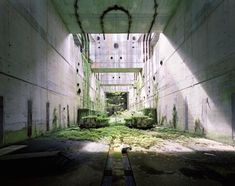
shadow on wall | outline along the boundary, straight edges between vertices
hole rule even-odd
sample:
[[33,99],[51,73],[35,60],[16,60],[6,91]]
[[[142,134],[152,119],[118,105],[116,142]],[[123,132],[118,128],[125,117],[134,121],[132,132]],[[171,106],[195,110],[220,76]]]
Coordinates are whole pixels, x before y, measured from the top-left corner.
[[[231,107],[232,103],[232,96],[235,87],[234,78],[235,65],[234,62],[235,57],[233,43],[227,40],[227,35],[228,27],[223,19],[230,19],[231,15],[224,14],[224,8],[220,3],[213,11],[210,16],[204,17],[204,20],[193,22],[193,17],[186,18],[185,24],[197,24],[195,25],[190,25],[190,32],[184,28],[178,28],[177,24],[182,16],[175,16],[164,33],[160,35],[160,60],[164,62],[159,68],[159,105],[162,117],[171,118],[172,110],[175,106],[179,117],[179,121],[185,124],[185,128],[189,127],[190,131],[198,127],[205,131],[208,137],[226,142],[232,142],[232,113]],[[223,3],[227,10],[230,8],[228,2]],[[194,10],[190,7],[185,16]],[[217,15],[222,16],[221,20],[217,19]],[[217,37],[219,35],[222,37]]]

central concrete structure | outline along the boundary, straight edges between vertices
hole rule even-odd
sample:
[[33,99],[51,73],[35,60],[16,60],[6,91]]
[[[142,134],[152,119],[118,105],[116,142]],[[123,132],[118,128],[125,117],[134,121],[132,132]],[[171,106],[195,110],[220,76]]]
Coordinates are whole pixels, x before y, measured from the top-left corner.
[[[93,113],[105,111],[105,92],[128,92],[128,109],[141,110],[145,108],[151,108],[156,110],[158,117],[158,123],[169,127],[175,122],[177,128],[186,131],[203,133],[209,138],[233,144],[235,127],[235,55],[235,27],[234,23],[235,11],[235,2],[231,0],[159,0],[115,1],[105,0],[101,2],[93,0],[43,0],[35,1],[1,0],[0,5],[0,142],[3,145],[40,135],[46,131],[67,127],[78,122],[81,112]],[[173,115],[177,116],[177,120],[173,122]]]

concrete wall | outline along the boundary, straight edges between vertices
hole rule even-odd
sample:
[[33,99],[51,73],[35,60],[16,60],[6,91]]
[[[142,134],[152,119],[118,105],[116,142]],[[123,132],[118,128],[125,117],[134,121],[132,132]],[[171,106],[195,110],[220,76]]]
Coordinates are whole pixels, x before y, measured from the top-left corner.
[[[112,72],[106,73],[103,70],[102,73],[95,73],[98,80],[99,79],[104,92],[127,92],[133,95],[132,91],[135,79],[134,78],[134,72],[128,72],[128,68],[130,68],[128,64],[134,64],[142,62],[140,57],[141,55],[141,49],[139,46],[139,42],[140,34],[131,34],[129,40],[127,40],[127,34],[105,34],[105,41],[102,34],[92,34],[90,41],[91,41],[90,46],[90,56],[92,61],[97,64],[102,63],[106,66],[113,67],[117,64],[122,63],[127,72],[123,73],[120,73],[117,68],[115,72],[111,73]],[[114,47],[115,44],[118,44],[117,48]],[[128,96],[130,100],[133,97]],[[128,102],[129,105],[129,99]]]
[[[93,61],[93,62],[102,63],[110,63],[115,62],[113,63],[123,62],[127,63],[140,62],[139,59],[141,53],[140,52],[138,46],[138,40],[140,36],[140,34],[130,34],[130,37],[128,41],[127,38],[127,34],[105,34],[105,40],[103,39],[103,35],[101,34],[92,34],[91,47],[91,56],[90,56]],[[115,43],[117,48],[114,47]]]
[[[28,125],[32,123],[32,136],[39,134],[47,129],[68,126],[68,110],[69,112],[69,123],[74,123],[76,119],[76,109],[85,108],[96,110],[104,110],[104,92],[123,91],[129,93],[129,108],[139,110],[146,108],[158,108],[159,121],[167,125],[173,125],[173,115],[177,114],[177,128],[195,133],[195,126],[200,125],[201,131],[197,128],[197,132],[204,132],[208,137],[226,142],[232,142],[233,134],[232,126],[235,126],[235,77],[234,73],[235,67],[234,59],[235,49],[235,27],[233,23],[235,15],[235,2],[231,0],[182,0],[172,18],[161,35],[157,44],[153,46],[144,40],[144,35],[136,35],[135,39],[131,36],[129,41],[124,35],[111,36],[107,35],[104,42],[102,35],[92,35],[91,42],[91,59],[97,63],[144,62],[144,68],[142,73],[123,74],[122,73],[108,74],[91,73],[88,62],[80,52],[79,48],[75,45],[72,37],[67,30],[50,1],[44,0],[36,1],[14,0],[1,0],[0,5],[0,94],[3,98],[4,120],[4,144],[27,138]],[[118,78],[117,83],[122,84],[124,78],[135,82],[133,86],[100,86],[100,84],[108,84],[114,82],[113,77]],[[114,48],[114,43],[119,43],[119,49]],[[48,117],[46,106],[49,101],[49,108]],[[32,122],[30,107],[32,101]],[[49,121],[49,126],[47,126],[47,117]]]
[[[171,20],[154,48],[154,52],[148,64],[152,65],[152,70],[146,70],[144,74],[148,74],[143,87],[138,91],[147,93],[150,85],[150,95],[143,104],[152,106],[157,99],[158,107],[158,113],[161,119],[165,118],[165,123],[172,123],[173,111],[173,107],[175,106],[178,117],[177,127],[183,130],[195,131],[195,124],[199,121],[207,136],[214,139],[230,143],[233,137],[232,124],[233,119],[232,114],[232,96],[235,92],[235,76],[234,72],[235,68],[235,34],[234,36],[235,28],[234,22],[235,12],[235,2],[232,0],[216,0],[212,1],[206,0],[193,0],[191,1],[183,0],[179,6],[175,14]],[[157,83],[154,83],[153,76],[155,76]],[[154,84],[158,91],[154,91]]]
[[[51,130],[60,127],[65,127],[76,122],[77,108],[83,108],[83,101],[85,97],[90,96],[95,100],[95,95],[83,95],[84,76],[83,65],[79,48],[75,45],[72,36],[67,30],[50,1],[46,0],[34,1],[2,0],[0,3],[0,80],[0,96],[3,96],[4,102],[4,144],[10,143],[24,139],[28,137],[27,133],[28,125],[32,123],[32,132],[32,136],[38,135],[47,129]],[[28,102],[30,99],[32,103],[32,122],[31,122],[29,109]],[[46,105],[48,101],[49,105],[49,115],[47,116]],[[96,90],[96,86],[92,84],[90,88]],[[81,95],[76,91],[81,87]],[[47,117],[50,123],[47,127]]]

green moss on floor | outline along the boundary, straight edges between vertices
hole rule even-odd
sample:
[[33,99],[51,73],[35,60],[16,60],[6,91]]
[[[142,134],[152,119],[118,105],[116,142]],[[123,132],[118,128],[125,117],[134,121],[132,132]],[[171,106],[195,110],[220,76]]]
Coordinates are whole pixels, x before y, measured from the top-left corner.
[[154,144],[155,140],[156,141],[155,137],[154,137],[150,135],[144,134],[144,132],[136,129],[131,129],[125,126],[121,125],[111,125],[113,126],[103,128],[93,129],[81,129],[77,127],[67,129],[56,132],[52,134],[51,133],[51,137],[61,138],[65,139],[76,140],[85,140],[100,141],[108,144],[112,141],[115,144],[122,144],[122,143],[130,145],[138,145],[145,148],[149,147]]
[[17,142],[24,140],[28,138],[27,135],[27,130],[25,129],[20,129],[22,130],[14,131],[6,131],[4,135],[4,144],[9,144]]
[[200,136],[181,132],[173,129],[160,128],[156,128],[152,130],[147,130],[131,129],[123,125],[112,125],[104,128],[92,129],[81,129],[78,127],[74,127],[59,131],[53,133],[48,137],[50,137],[73,140],[88,140],[102,142],[108,144],[112,143],[117,146],[123,144],[132,146],[145,148],[147,149],[155,145],[160,142],[164,139],[180,139],[180,140],[189,138],[194,137],[198,137]]
[[206,135],[207,138],[210,139],[220,142],[231,145],[234,145],[234,141],[232,135],[231,136],[223,134],[221,134],[213,132],[208,132]]
[[158,127],[152,130],[152,131],[156,132],[153,135],[158,138],[167,139],[177,140],[175,139],[185,140],[191,138],[202,138],[203,136],[203,135],[181,131],[178,130],[173,128]]

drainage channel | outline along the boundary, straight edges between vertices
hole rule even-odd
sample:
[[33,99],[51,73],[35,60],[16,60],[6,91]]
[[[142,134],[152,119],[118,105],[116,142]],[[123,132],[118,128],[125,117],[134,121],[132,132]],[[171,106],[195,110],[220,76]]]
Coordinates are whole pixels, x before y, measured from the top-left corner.
[[130,162],[128,156],[128,150],[132,148],[123,148],[121,152],[116,151],[115,152],[113,148],[110,148],[109,152],[107,157],[106,164],[102,181],[101,186],[119,186],[123,185],[128,186],[136,186],[136,185],[133,173]]

